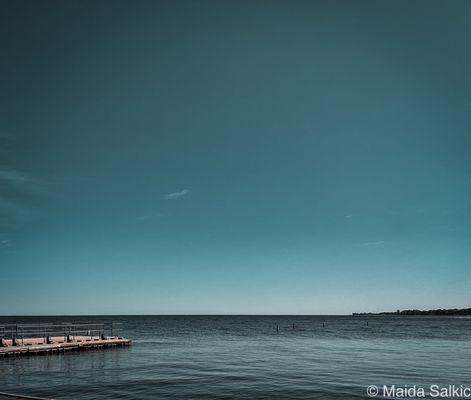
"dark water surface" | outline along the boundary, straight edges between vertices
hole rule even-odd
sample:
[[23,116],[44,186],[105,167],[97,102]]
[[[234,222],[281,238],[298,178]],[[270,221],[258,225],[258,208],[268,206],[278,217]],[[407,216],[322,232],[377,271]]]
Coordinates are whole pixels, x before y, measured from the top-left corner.
[[[322,316],[130,316],[108,317],[0,317],[0,323],[73,322],[123,322],[123,335],[134,340],[131,347],[32,357],[0,358],[0,391],[11,392],[63,399],[336,399],[367,398],[365,390],[368,385],[462,385],[471,386],[471,319],[463,317],[404,317],[394,316],[376,317]],[[274,328],[279,324],[279,332]]]

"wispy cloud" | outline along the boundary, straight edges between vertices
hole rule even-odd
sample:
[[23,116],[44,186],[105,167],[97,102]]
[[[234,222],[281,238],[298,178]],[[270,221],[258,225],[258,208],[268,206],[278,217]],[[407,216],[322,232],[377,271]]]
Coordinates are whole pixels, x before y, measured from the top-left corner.
[[162,197],[167,200],[171,200],[181,198],[187,196],[191,194],[191,191],[188,189],[183,189],[183,190],[176,192],[165,194]]
[[0,247],[6,248],[7,247],[11,247],[12,245],[12,241],[9,239],[2,239],[4,240],[0,240]]
[[41,183],[40,181],[20,171],[13,169],[5,167],[0,167],[0,182],[9,183],[17,185],[40,185]]
[[376,246],[381,245],[385,243],[385,241],[381,240],[380,241],[376,241],[364,242],[360,245],[362,246]]

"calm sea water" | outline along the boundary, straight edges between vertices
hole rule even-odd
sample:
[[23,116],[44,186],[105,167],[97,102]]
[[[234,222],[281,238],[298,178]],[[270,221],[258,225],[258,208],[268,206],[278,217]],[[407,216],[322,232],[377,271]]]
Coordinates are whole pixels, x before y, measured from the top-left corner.
[[133,340],[132,347],[44,356],[0,359],[0,391],[64,399],[334,399],[367,398],[365,390],[368,385],[471,385],[471,319],[454,317],[428,317],[250,316],[124,316],[120,317],[30,317],[26,318],[0,317],[0,323],[73,322],[113,321],[124,323],[123,334]]

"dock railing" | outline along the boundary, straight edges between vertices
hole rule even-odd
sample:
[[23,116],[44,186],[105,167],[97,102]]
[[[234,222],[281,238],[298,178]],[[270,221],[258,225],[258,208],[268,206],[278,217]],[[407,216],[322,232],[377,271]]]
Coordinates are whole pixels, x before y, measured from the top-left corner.
[[121,329],[121,323],[113,322],[107,323],[63,323],[57,324],[51,323],[29,324],[8,324],[0,325],[0,339],[10,339],[15,343],[19,344],[23,339],[36,338],[44,338],[46,343],[52,337],[64,337],[64,341],[71,341],[80,336],[93,337],[97,336],[101,338],[119,336],[118,333]]

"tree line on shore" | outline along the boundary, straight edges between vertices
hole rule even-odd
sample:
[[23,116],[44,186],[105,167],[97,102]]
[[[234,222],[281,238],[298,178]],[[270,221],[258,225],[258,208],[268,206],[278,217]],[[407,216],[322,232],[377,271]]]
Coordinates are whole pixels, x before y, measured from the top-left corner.
[[405,310],[396,310],[395,312],[363,313],[353,313],[354,316],[363,315],[427,315],[450,316],[456,316],[471,315],[471,308],[467,308],[461,309],[453,308],[455,309],[444,309],[422,310],[415,309]]

